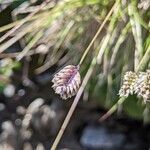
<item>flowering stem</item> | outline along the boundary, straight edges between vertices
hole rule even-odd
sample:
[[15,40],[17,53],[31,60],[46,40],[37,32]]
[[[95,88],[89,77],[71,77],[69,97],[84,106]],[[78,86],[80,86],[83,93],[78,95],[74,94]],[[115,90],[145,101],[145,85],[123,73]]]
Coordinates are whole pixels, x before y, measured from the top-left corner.
[[89,80],[90,76],[91,76],[94,69],[94,67],[96,64],[96,58],[94,58],[91,64],[89,69],[86,74],[83,80],[81,87],[80,87],[78,92],[69,110],[69,112],[68,112],[66,117],[62,125],[60,130],[59,131],[55,140],[51,148],[51,150],[56,150],[56,148],[66,128],[68,124],[75,109],[79,101],[84,89],[86,85]]
[[[123,104],[123,102],[127,99],[125,97],[121,97],[117,102],[117,103],[112,106],[109,110],[110,111],[107,111],[102,117],[101,116],[99,120],[102,121],[104,121],[105,120],[117,110],[118,106],[119,105]],[[136,72],[144,70],[144,69],[148,63],[150,59],[150,46],[149,46],[142,59],[139,64],[139,65],[136,70]]]
[[[85,87],[91,76],[94,69],[94,67],[96,64],[96,57],[94,57],[92,62],[91,63],[90,67],[87,72],[84,78],[80,88],[79,89],[79,90],[70,108],[68,113],[67,114],[67,115],[58,133],[55,140],[52,145],[51,150],[56,150],[58,144],[66,128],[77,105],[82,94]],[[101,31],[107,21],[111,15],[117,4],[116,2],[111,9],[103,22],[99,28],[97,32],[87,48],[84,53],[78,65],[78,67],[81,65],[87,54],[95,40],[98,36],[98,35]]]

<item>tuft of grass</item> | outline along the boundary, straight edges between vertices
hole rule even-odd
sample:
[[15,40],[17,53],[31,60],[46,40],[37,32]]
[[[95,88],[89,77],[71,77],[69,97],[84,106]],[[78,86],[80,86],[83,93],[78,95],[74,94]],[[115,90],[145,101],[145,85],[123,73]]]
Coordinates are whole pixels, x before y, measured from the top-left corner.
[[[0,38],[0,57],[1,59],[13,57],[18,62],[22,61],[23,58],[27,59],[30,55],[31,61],[35,54],[38,54],[37,66],[34,71],[34,75],[43,73],[44,71],[49,70],[52,66],[57,65],[59,67],[69,64],[73,64],[80,65],[80,69],[81,75],[85,77],[78,93],[69,112],[60,132],[53,149],[55,149],[64,131],[67,126],[72,115],[83,92],[88,93],[89,100],[96,99],[98,105],[109,110],[100,120],[104,120],[107,118],[119,108],[120,108],[129,116],[141,119],[141,115],[146,123],[149,119],[149,108],[148,103],[144,105],[145,109],[141,109],[139,114],[136,113],[141,105],[136,98],[127,98],[123,97],[119,99],[118,93],[121,81],[121,76],[128,71],[145,71],[150,68],[150,45],[149,22],[149,9],[142,4],[147,2],[135,0],[123,2],[119,0],[115,1],[83,0],[62,0],[55,3],[51,1],[46,1],[36,6],[29,4],[27,8],[22,5],[15,9],[12,14],[15,19],[13,22],[4,26],[0,27],[0,32],[2,35]],[[15,53],[8,52],[8,49],[18,41],[19,41],[22,48]],[[107,16],[116,1],[117,7],[109,14],[112,14]],[[46,47],[46,51],[39,51],[39,46],[44,46]],[[131,105],[130,101],[132,101],[133,108],[131,110]],[[29,12],[30,8],[34,8],[33,11]]]

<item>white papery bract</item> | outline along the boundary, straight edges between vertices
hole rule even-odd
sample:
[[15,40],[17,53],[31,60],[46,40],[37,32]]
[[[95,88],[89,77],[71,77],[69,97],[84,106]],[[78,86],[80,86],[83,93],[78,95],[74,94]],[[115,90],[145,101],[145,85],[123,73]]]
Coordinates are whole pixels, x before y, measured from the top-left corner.
[[145,102],[148,101],[150,101],[150,70],[147,70],[147,72],[141,72],[139,73],[138,78],[136,82],[134,87],[135,91],[135,92],[138,96],[143,98]]
[[120,91],[119,89],[119,93],[120,97],[128,97],[130,93],[132,95],[134,92],[134,86],[137,79],[137,77],[136,73],[135,73],[131,71],[127,72],[126,72],[124,76],[122,85]]

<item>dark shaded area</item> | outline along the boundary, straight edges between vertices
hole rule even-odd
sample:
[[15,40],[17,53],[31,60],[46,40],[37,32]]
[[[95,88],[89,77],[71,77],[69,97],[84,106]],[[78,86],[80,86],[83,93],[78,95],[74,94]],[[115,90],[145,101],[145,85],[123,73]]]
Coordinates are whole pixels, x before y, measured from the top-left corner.
[[[0,110],[1,116],[0,120],[1,128],[1,132],[0,137],[1,145],[5,144],[16,149],[35,149],[39,147],[48,150],[51,145],[66,114],[72,102],[72,100],[63,101],[55,96],[51,88],[51,83],[49,82],[50,74],[46,72],[39,76],[35,77],[31,80],[34,86],[32,87],[23,85],[21,81],[21,77],[19,73],[14,74],[12,84],[15,88],[15,94],[9,98],[1,94],[0,100],[1,98]],[[148,150],[150,141],[150,125],[143,126],[142,120],[140,121],[129,119],[122,115],[121,117],[112,116],[108,120],[101,123],[97,121],[99,118],[105,111],[99,107],[97,105],[94,101],[90,101],[86,103],[80,101],[80,102],[65,133],[59,145],[59,149],[65,148],[73,150],[81,149],[90,150],[104,149],[109,150],[123,149],[124,150]],[[28,122],[28,125],[24,125],[24,121]],[[28,120],[28,115],[31,115],[31,119]],[[47,75],[49,77],[47,80]]]

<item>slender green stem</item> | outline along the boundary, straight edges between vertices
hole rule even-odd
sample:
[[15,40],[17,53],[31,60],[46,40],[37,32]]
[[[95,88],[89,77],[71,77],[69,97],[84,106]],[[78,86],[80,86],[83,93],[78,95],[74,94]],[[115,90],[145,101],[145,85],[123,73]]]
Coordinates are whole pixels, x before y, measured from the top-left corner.
[[143,71],[149,62],[150,60],[150,44],[142,59],[139,64],[139,65],[135,71],[137,72],[138,71]]
[[113,49],[113,51],[110,62],[110,68],[112,68],[116,60],[117,53],[119,50],[120,46],[123,42],[125,39],[127,35],[127,31],[128,32],[130,28],[130,24],[128,22],[127,24],[122,31]]
[[125,97],[121,97],[117,102],[117,103],[112,106],[110,110],[109,108],[109,112],[108,110],[107,113],[106,113],[98,120],[102,121],[106,120],[109,116],[117,110],[118,106],[119,105],[120,105],[124,102],[126,98]]

